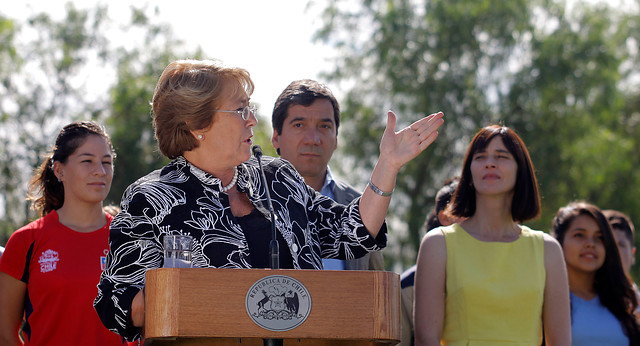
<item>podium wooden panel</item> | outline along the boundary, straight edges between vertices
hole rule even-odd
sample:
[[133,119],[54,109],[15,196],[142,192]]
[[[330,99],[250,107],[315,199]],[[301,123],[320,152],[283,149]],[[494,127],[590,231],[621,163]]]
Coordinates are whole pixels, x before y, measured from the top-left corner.
[[[284,339],[284,345],[311,345],[315,346],[332,345],[395,345],[401,338],[400,307],[400,286],[399,275],[393,272],[371,271],[336,271],[245,269],[181,268],[161,268],[147,271],[145,294],[145,345],[263,345],[263,339]],[[247,292],[258,280],[271,275],[284,275],[296,279],[306,287],[311,297],[311,309],[307,319],[300,325],[288,331],[270,331],[256,324],[248,315],[245,303]]]

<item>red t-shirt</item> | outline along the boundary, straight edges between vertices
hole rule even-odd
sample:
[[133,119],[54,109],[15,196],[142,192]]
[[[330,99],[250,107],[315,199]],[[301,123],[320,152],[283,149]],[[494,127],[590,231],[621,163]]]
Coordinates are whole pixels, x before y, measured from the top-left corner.
[[12,234],[0,259],[0,270],[27,284],[24,316],[26,323],[23,333],[26,345],[94,345],[101,346],[124,345],[122,338],[104,327],[93,307],[93,301],[98,294],[97,286],[100,275],[105,265],[106,254],[109,248],[108,239],[112,216],[107,214],[107,224],[98,230],[88,233],[77,232],[61,224],[58,220],[58,214],[53,210],[47,215],[21,228]]

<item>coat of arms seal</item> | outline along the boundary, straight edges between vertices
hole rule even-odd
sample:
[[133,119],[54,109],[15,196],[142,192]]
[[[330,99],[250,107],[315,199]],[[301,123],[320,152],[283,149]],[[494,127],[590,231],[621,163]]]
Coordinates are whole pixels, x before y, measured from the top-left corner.
[[247,293],[246,298],[246,310],[251,319],[258,325],[265,329],[272,331],[285,331],[293,329],[302,324],[308,318],[311,308],[311,298],[309,292],[305,286],[297,280],[291,277],[282,275],[271,275],[260,279],[253,284]]

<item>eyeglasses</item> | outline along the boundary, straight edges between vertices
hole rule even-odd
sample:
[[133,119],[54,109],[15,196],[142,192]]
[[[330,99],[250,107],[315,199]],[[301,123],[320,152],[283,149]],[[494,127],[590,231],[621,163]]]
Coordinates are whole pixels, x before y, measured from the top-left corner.
[[225,110],[214,110],[217,112],[234,113],[241,116],[244,121],[248,120],[250,113],[254,115],[257,109],[255,105],[249,106],[249,105],[240,110],[229,111]]

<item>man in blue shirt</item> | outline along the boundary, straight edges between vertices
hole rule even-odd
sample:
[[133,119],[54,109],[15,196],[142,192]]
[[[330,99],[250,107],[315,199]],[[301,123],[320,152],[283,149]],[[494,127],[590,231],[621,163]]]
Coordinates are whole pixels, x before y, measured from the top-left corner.
[[[322,83],[313,80],[305,79],[292,82],[280,95],[276,101],[272,116],[273,135],[272,142],[278,153],[282,158],[291,162],[305,180],[306,184],[323,194],[342,204],[347,204],[361,194],[348,184],[337,179],[332,174],[328,164],[337,146],[337,137],[340,120],[340,111],[338,102],[328,87]],[[384,270],[384,265],[381,252],[374,252],[353,260],[323,259],[324,269],[339,270]]]

